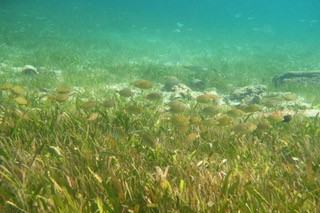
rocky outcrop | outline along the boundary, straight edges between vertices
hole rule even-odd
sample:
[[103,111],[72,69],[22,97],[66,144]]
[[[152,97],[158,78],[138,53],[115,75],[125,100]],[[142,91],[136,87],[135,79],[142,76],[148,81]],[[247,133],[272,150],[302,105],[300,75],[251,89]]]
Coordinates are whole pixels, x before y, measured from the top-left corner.
[[236,89],[225,98],[232,102],[239,102],[239,103],[243,101],[243,99],[247,98],[251,98],[253,99],[259,97],[259,95],[265,92],[267,88],[265,85],[260,84],[258,85],[252,85]]

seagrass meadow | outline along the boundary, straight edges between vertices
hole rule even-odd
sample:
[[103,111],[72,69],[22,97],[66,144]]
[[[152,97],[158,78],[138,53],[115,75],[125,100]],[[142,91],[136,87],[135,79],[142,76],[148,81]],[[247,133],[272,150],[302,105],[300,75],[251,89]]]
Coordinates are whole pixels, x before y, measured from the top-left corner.
[[320,70],[320,30],[319,3],[315,1],[258,1],[248,0],[244,3],[228,1],[180,1],[101,1],[71,0],[67,1],[3,0],[0,4],[0,212],[102,212],[142,213],[254,212],[320,212],[320,80],[301,79],[274,86],[272,77],[288,71]]
[[[1,89],[0,155],[1,159],[0,181],[0,204],[3,212],[219,212],[242,211],[317,212],[319,208],[320,122],[318,115],[312,118],[296,113],[290,122],[283,122],[282,117],[271,113],[279,109],[275,106],[246,105],[242,108],[219,104],[219,95],[201,92],[197,98],[177,99],[166,102],[160,83],[138,79],[116,89],[108,87],[95,81],[99,81],[96,75],[91,79],[92,85],[88,85],[88,78],[77,75],[65,74],[64,79],[67,83],[61,83],[55,74],[40,73],[35,76],[13,74],[16,82],[3,82]],[[85,82],[78,81],[79,86],[72,86],[71,82],[78,78],[85,78]],[[263,112],[271,112],[268,117]]]

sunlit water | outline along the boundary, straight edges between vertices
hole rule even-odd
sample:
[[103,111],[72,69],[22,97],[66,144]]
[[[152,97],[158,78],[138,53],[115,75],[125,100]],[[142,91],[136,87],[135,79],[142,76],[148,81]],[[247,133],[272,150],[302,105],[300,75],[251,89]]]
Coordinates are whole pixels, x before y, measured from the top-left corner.
[[65,46],[76,52],[86,53],[88,58],[105,58],[113,55],[113,61],[120,62],[138,63],[142,61],[161,63],[165,65],[178,64],[201,64],[205,65],[217,59],[222,63],[245,58],[258,57],[264,58],[281,56],[281,62],[290,69],[319,69],[320,35],[320,1],[315,0],[303,1],[296,0],[270,1],[237,0],[217,1],[204,0],[200,1],[192,0],[163,0],[155,1],[145,0],[109,1],[88,1],[83,0],[63,1],[44,1],[37,0],[21,1],[3,0],[0,4],[0,44],[8,50],[13,50],[1,54],[1,60],[12,60],[16,55],[14,51],[19,50],[21,57],[39,48],[60,48],[63,53]]

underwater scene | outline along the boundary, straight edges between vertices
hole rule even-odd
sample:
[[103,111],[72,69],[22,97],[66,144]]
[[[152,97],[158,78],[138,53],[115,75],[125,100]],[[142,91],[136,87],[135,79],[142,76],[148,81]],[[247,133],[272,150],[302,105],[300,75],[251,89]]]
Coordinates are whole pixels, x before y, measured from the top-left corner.
[[67,0],[1,0],[0,5],[0,212],[180,212],[184,213],[211,212],[320,212],[320,4],[320,0],[156,0]]

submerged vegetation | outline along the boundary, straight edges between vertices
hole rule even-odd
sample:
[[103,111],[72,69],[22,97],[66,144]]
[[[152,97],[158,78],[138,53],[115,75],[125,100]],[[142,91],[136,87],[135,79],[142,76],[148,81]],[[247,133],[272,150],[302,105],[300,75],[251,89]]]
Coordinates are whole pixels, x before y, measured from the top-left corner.
[[[196,98],[167,101],[164,93],[158,83],[147,80],[135,80],[130,84],[114,89],[106,87],[81,88],[65,84],[60,85],[54,76],[48,77],[47,82],[51,82],[54,87],[43,89],[42,75],[29,78],[10,83],[2,82],[0,89],[0,207],[5,212],[50,212],[54,211],[69,212],[212,212],[251,211],[267,212],[271,210],[283,212],[320,211],[320,116],[309,118],[298,113],[289,119],[272,112],[278,110],[277,106],[269,105],[246,104],[236,107],[219,104],[220,96],[209,93],[200,93]],[[296,97],[292,94],[287,93],[282,101],[289,101]],[[264,115],[265,110],[270,112]]]
[[[273,88],[271,78],[282,71],[305,69],[319,69],[318,37],[303,39],[303,43],[298,43],[290,37],[256,32],[228,33],[219,27],[204,33],[196,29],[177,33],[165,28],[160,30],[148,28],[137,23],[124,23],[122,15],[112,16],[112,11],[105,12],[111,18],[92,20],[76,6],[72,9],[78,20],[63,18],[70,12],[63,12],[62,16],[54,11],[54,19],[32,12],[34,8],[31,3],[24,13],[16,8],[2,9],[0,16],[0,212],[193,212],[320,212],[320,115],[309,117],[303,115],[300,108],[293,106],[284,109],[281,102],[293,102],[302,95],[313,108],[320,108],[320,94],[319,85],[288,83]],[[257,104],[247,99],[239,106],[223,104],[223,95],[235,88],[255,84],[265,84],[270,92],[281,92],[281,96],[264,96]],[[170,96],[181,83],[198,91],[197,96]],[[292,110],[293,114],[280,114],[286,110]],[[35,65],[37,71],[31,65],[21,70],[27,64]],[[20,18],[13,17],[20,13]]]

